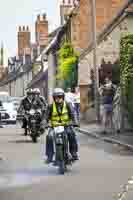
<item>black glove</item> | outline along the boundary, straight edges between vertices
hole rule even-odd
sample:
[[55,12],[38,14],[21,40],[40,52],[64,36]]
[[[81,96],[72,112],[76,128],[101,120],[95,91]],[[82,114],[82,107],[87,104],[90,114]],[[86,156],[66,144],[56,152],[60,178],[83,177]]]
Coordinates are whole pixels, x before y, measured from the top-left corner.
[[51,124],[48,122],[46,122],[45,127],[47,130],[50,126],[51,128]]
[[81,126],[77,123],[73,124],[73,127],[79,127]]

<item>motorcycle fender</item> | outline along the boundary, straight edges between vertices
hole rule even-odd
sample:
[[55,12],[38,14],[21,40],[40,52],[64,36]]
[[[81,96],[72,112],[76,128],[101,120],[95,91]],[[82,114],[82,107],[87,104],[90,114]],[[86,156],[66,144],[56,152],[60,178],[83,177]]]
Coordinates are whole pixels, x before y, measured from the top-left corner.
[[63,143],[62,136],[60,134],[56,136],[56,144],[58,145],[62,145]]

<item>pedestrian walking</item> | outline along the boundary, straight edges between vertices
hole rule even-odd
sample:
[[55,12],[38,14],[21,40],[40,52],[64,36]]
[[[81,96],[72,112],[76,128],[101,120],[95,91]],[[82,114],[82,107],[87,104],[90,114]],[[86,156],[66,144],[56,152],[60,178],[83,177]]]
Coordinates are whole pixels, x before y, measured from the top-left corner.
[[72,104],[74,110],[75,108],[74,109],[75,105],[75,103],[74,105],[75,101],[75,96],[71,89],[72,88],[67,88],[67,90],[65,94],[65,101]]
[[109,129],[110,127],[112,132],[113,125],[113,121],[112,117],[113,111],[113,99],[116,91],[116,87],[109,78],[106,78],[105,80],[105,84],[103,85],[99,88],[99,92],[101,97],[101,119],[104,131],[103,132],[105,135]]

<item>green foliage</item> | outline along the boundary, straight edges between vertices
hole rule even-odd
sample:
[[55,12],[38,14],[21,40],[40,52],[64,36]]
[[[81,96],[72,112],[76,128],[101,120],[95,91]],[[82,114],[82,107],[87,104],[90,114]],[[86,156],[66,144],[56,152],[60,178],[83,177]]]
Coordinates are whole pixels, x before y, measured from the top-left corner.
[[131,34],[127,36],[121,38],[120,47],[120,76],[121,86],[123,90],[124,95],[127,95],[128,89],[128,84],[133,77],[133,61],[132,63],[133,57],[133,34]]
[[127,105],[128,112],[129,122],[133,128],[133,80],[131,80],[128,86],[128,90],[127,101],[128,102]]
[[127,105],[129,120],[129,121],[133,127],[133,96],[132,92],[133,88],[133,34],[130,34],[121,38],[120,47],[120,80],[122,91],[122,93],[127,102],[125,102]]
[[42,67],[40,63],[34,63],[32,66],[32,70],[34,75],[38,73],[41,69]]
[[57,77],[56,77],[58,85],[59,85],[60,80],[63,84],[64,88],[68,87],[72,87],[72,85],[76,85],[77,83],[77,67],[78,59],[78,55],[74,50],[71,44],[69,43],[65,43],[61,48],[58,53],[59,59],[59,63],[58,68]]

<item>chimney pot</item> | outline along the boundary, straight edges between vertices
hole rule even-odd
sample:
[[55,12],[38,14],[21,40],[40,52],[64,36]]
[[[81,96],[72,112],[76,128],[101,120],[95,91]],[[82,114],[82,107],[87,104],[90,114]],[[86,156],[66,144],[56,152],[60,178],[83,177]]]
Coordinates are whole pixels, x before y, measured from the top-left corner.
[[46,19],[46,13],[43,14],[43,19]]

